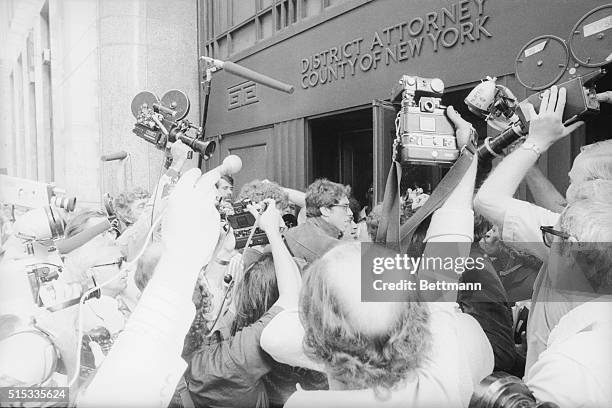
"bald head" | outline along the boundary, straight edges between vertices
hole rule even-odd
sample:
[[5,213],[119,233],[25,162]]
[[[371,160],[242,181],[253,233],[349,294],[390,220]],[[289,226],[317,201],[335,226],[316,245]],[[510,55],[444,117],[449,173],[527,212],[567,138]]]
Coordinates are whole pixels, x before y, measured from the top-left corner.
[[429,313],[427,307],[417,302],[361,302],[360,243],[348,243],[333,248],[307,270],[300,301],[301,319],[305,329],[304,347],[307,354],[315,360],[325,364],[328,376],[348,389],[391,388],[406,377],[411,371],[420,366],[429,353],[431,335],[428,327]]
[[397,321],[406,304],[398,302],[361,302],[361,245],[356,242],[338,246],[327,252],[319,261],[319,265],[313,265],[324,284],[328,286],[329,293],[337,299],[339,307],[348,323],[361,333],[368,335],[375,335],[382,334],[390,330]]

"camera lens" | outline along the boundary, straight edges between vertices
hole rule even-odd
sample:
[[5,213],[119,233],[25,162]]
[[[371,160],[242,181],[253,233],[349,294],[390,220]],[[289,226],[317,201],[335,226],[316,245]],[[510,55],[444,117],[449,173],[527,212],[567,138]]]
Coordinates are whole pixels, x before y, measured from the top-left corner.
[[67,211],[68,212],[73,212],[76,206],[76,197],[60,196],[54,196],[51,202],[51,204],[52,204]]

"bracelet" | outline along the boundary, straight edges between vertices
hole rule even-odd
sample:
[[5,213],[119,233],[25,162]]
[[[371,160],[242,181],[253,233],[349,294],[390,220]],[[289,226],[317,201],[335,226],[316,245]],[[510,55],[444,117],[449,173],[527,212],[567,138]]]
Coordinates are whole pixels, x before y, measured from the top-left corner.
[[230,261],[224,260],[217,258],[216,257],[214,261],[219,264],[223,266],[225,266],[229,265]]
[[532,151],[536,154],[538,158],[541,156],[542,152],[538,146],[535,143],[531,142],[524,142],[520,147],[523,149]]

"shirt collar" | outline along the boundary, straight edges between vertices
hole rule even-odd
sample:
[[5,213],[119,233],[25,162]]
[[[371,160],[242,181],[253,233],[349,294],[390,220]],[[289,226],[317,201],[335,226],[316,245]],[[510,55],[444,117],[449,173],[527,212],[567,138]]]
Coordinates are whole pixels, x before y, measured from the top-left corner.
[[341,230],[329,223],[319,216],[320,217],[310,217],[307,221],[324,231],[328,235],[334,238],[339,239],[341,238],[343,234]]

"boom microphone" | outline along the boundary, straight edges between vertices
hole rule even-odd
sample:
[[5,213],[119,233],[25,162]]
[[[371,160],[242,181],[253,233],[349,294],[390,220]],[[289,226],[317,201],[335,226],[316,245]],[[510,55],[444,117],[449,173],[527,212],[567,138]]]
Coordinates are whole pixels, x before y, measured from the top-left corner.
[[56,242],[56,248],[60,254],[66,254],[80,247],[88,242],[94,238],[98,235],[110,229],[112,226],[108,219],[105,220],[79,233],[72,237],[61,240]]
[[228,155],[223,161],[221,165],[217,167],[206,173],[207,174],[215,172],[219,172],[219,176],[234,174],[237,173],[241,170],[242,166],[242,162],[239,156],[235,155]]
[[230,61],[224,61],[202,56],[201,59],[211,64],[217,68],[223,69],[235,75],[269,87],[290,94],[294,92],[294,87],[244,67]]
[[125,159],[128,155],[127,152],[123,151],[118,151],[118,152],[102,155],[100,158],[101,161],[110,161],[121,160]]
[[242,162],[239,156],[235,155],[229,155],[224,159],[223,163],[219,166],[210,170],[202,175],[202,178],[208,179],[213,178],[216,182],[222,175],[229,175],[237,173],[241,170],[242,166]]

